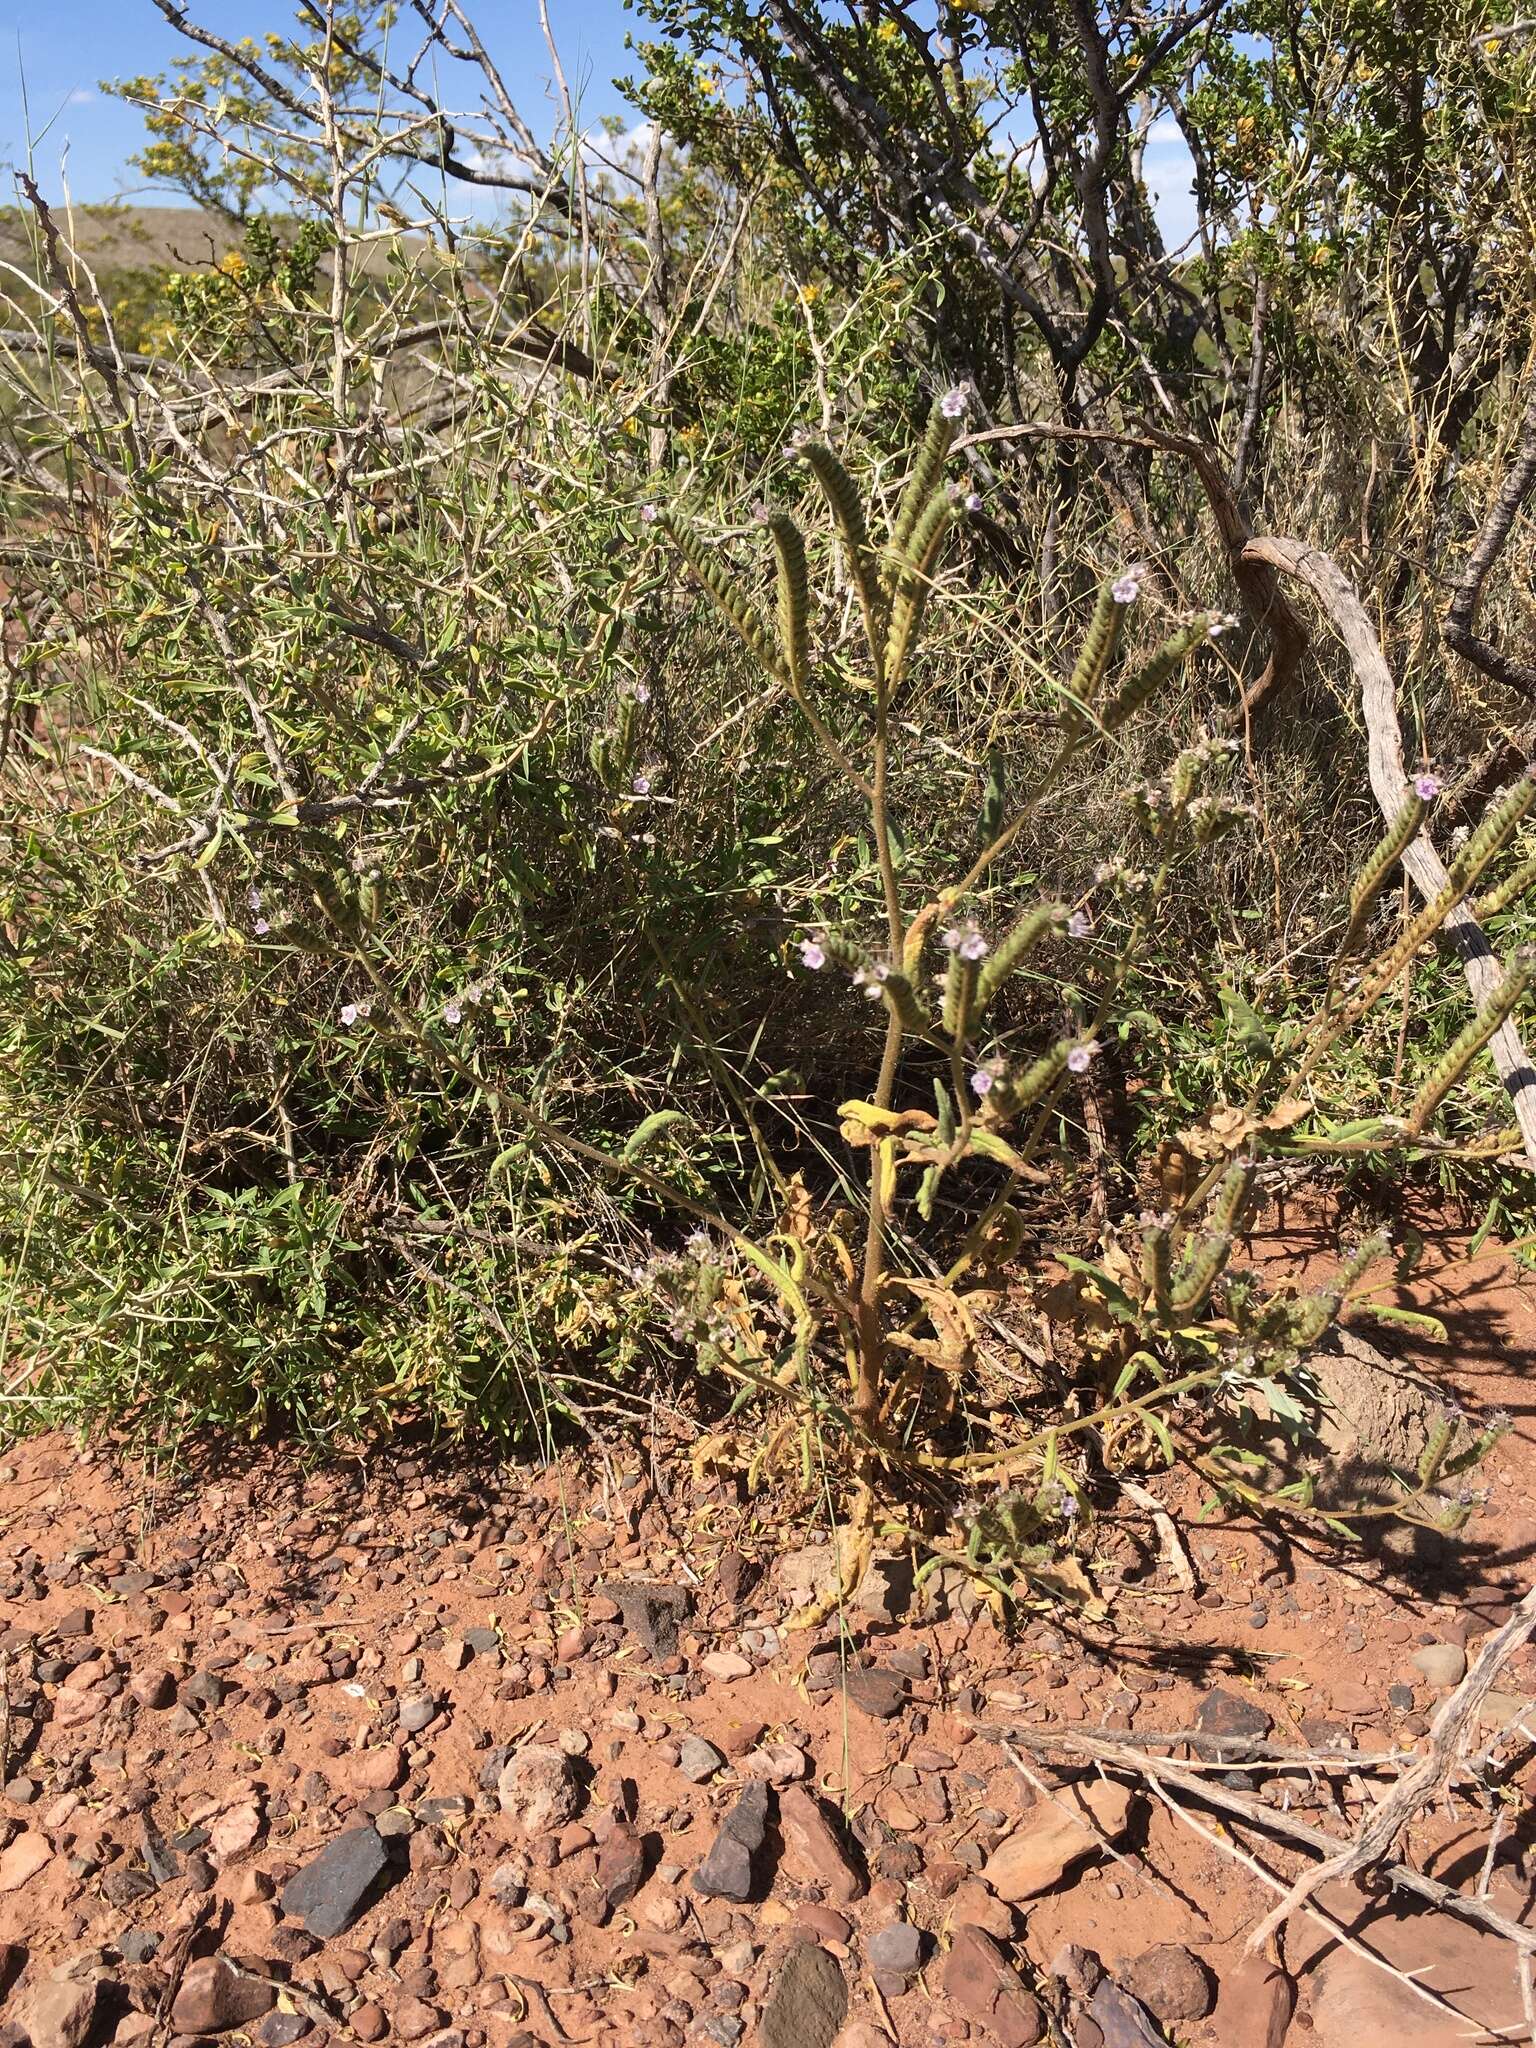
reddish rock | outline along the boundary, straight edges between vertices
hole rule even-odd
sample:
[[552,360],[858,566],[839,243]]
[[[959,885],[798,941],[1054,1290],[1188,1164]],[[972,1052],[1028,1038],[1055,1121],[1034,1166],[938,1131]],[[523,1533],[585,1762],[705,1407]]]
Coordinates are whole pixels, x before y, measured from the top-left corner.
[[604,1918],[634,1897],[646,1879],[646,1861],[642,1839],[635,1829],[626,1822],[616,1824],[599,1849],[595,1879],[595,1883]]
[[975,1878],[968,1878],[954,1890],[950,1905],[950,1918],[954,1924],[978,1927],[999,1941],[1011,1940],[1014,1932],[1016,1916],[1012,1907],[994,1896],[982,1882]]
[[968,1924],[957,1927],[943,1970],[942,1987],[946,1996],[970,2019],[979,2023],[1004,2048],[1033,2048],[1045,2034],[1045,2023],[1039,2006],[991,1935],[980,1927]]
[[[1289,2027],[1295,2000],[1295,1987],[1287,1974],[1260,1955],[1247,1958],[1234,1972],[1223,1977],[1213,2022],[1214,2048],[1281,2048]],[[1359,2048],[1368,2048],[1366,2037],[1361,2037]]]
[[526,1833],[533,1836],[558,1828],[575,1816],[580,1794],[568,1757],[554,1745],[526,1744],[511,1757],[499,1775],[497,1788],[501,1809]]
[[170,2013],[171,2031],[182,2034],[220,2033],[251,2024],[272,2009],[276,2001],[275,1989],[266,1979],[244,1971],[223,1955],[196,1957],[186,1967]]
[[1163,1943],[1120,1965],[1116,1973],[1121,1986],[1166,2025],[1196,2020],[1209,2014],[1214,2000],[1214,1988],[1208,1971],[1187,1948]]
[[817,1940],[845,1945],[849,1942],[852,1932],[851,1922],[842,1914],[825,1905],[803,1902],[795,1910],[794,1925]]
[[402,2040],[410,2042],[420,2040],[440,2029],[445,2021],[442,2013],[418,1996],[405,1996],[396,2006],[394,2016],[394,2030]]
[[231,1807],[219,1816],[212,1826],[208,1845],[212,1854],[222,1862],[249,1849],[260,1835],[263,1824],[262,1809],[256,1801],[248,1800]]
[[96,2016],[102,1979],[99,1972],[88,1970],[73,1975],[68,1965],[50,1975],[31,1995],[23,2024],[34,2048],[81,2048],[91,2031]]
[[386,1745],[358,1751],[352,1759],[348,1775],[351,1786],[357,1791],[389,1791],[398,1787],[406,1774],[403,1753],[397,1745]]
[[890,1719],[901,1713],[908,1700],[907,1682],[901,1675],[877,1665],[869,1669],[849,1671],[844,1682],[845,1696],[851,1704],[873,1718]]
[[788,1872],[800,1879],[820,1884],[835,1903],[848,1905],[861,1896],[865,1888],[863,1877],[840,1840],[839,1833],[821,1801],[802,1784],[786,1785],[779,1794],[779,1817],[784,1846],[783,1861]]
[[1016,1904],[1051,1890],[1078,1861],[1099,1850],[1105,1838],[1112,1841],[1124,1831],[1134,1799],[1130,1789],[1112,1780],[1100,1779],[1058,1788],[1025,1814],[1017,1830],[993,1852],[982,1873],[986,1883],[1000,1899]]
[[23,1831],[0,1855],[0,1894],[16,1891],[29,1882],[51,1861],[53,1852],[46,1838],[34,1831]]
[[348,2019],[348,2025],[359,2040],[369,2044],[379,2041],[388,2030],[388,2021],[381,2007],[373,2001],[366,2001],[353,2009]]

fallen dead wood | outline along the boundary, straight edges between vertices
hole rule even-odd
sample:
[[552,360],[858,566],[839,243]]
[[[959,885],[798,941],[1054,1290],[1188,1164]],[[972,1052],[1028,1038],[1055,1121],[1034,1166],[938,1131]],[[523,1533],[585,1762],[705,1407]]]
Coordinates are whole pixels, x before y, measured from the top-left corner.
[[[1354,1845],[1249,1793],[1240,1792],[1173,1759],[1158,1756],[1097,1731],[1078,1728],[1050,1729],[1012,1726],[1007,1731],[1008,1742],[1040,1758],[1073,1759],[1179,1791],[1198,1802],[1235,1817],[1260,1830],[1330,1859]],[[1513,1944],[1523,1954],[1536,1956],[1536,1928],[1521,1927],[1480,1897],[1466,1895],[1400,1861],[1383,1858],[1376,1865],[1382,1882],[1390,1889],[1425,1901]],[[1175,1743],[1182,1738],[1173,1734],[1162,1739]]]

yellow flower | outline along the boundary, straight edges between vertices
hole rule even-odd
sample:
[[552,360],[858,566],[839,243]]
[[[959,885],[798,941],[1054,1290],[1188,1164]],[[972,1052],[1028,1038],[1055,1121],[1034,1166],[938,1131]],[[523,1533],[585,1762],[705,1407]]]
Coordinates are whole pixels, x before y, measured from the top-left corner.
[[801,302],[807,306],[816,304],[822,294],[822,286],[813,283],[799,287],[798,295]]

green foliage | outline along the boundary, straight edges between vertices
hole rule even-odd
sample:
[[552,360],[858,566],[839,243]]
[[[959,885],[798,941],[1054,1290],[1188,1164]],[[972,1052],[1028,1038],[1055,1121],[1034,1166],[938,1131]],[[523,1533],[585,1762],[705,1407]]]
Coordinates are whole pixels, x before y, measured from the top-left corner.
[[[1484,1045],[1527,994],[1529,781],[1467,811],[1460,843],[1419,797],[1382,835],[1365,802],[1353,679],[1323,640],[1271,705],[1254,708],[1272,616],[1234,576],[1233,521],[1353,547],[1388,627],[1411,739],[1470,759],[1512,721],[1449,685],[1432,651],[1447,550],[1493,489],[1529,328],[1524,272],[1530,56],[1520,36],[1478,42],[1487,11],[1219,9],[1195,45],[1138,16],[959,10],[936,41],[908,15],[790,9],[809,42],[735,0],[657,0],[638,100],[668,128],[654,176],[591,180],[573,134],[540,161],[412,96],[380,6],[211,55],[125,89],[148,110],[147,170],[244,225],[242,249],[207,269],[92,282],[46,219],[30,222],[37,290],[8,315],[5,499],[15,543],[0,704],[0,1244],[6,1385],[20,1419],[293,1429],[335,1443],[408,1422],[536,1437],[676,1399],[756,1476],[839,1478],[866,1537],[875,1501],[961,1500],[971,1565],[1037,1575],[1083,1503],[1088,1476],[1189,1452],[1228,1500],[1271,1505],[1233,1449],[1247,1408],[1303,1403],[1307,1351],[1370,1301],[1352,1264],[1306,1296],[1253,1274],[1241,1236],[1274,1171],[1436,1178],[1523,1214]],[[989,1423],[988,1317],[1054,1253],[1081,1282],[1073,1400],[1055,1379],[1013,1424]],[[1141,170],[1146,123],[1178,118],[1198,142],[1203,241],[1167,252]],[[1436,941],[1447,913],[1476,893],[1509,977],[1474,1019]],[[421,186],[509,161],[532,168],[479,238]],[[1400,910],[1392,883],[1416,830],[1445,842],[1454,882],[1440,902]],[[1404,1509],[1444,1519],[1442,1488],[1488,1434],[1470,1427],[1427,1445]],[[1011,163],[991,135],[1002,102],[1025,103],[1050,175]],[[1140,1195],[1161,1146],[1190,1166],[1182,1191],[1142,1221]],[[1249,482],[1213,496],[1187,440],[1212,464],[1243,440]],[[1111,1205],[1090,1223],[1083,1128],[1091,1120]],[[1470,326],[1477,343],[1466,412],[1447,366]],[[1523,617],[1509,577],[1488,598],[1502,625]]]

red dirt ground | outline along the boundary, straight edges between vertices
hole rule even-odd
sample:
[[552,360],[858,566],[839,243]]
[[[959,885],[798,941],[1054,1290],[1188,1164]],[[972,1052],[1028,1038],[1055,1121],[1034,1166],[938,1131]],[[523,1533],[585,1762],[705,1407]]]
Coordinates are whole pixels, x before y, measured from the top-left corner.
[[[1496,1251],[1459,1264],[1454,1240],[1431,1250],[1406,1299],[1447,1319],[1449,1343],[1381,1338],[1477,1411],[1507,1408],[1515,1424],[1483,1472],[1489,1507],[1436,1576],[1248,1524],[1182,1525],[1199,1584],[1179,1586],[1143,1511],[1118,1507],[1096,1524],[1090,1569],[1109,1606],[1101,1623],[1042,1612],[1009,1638],[989,1618],[850,1622],[850,1659],[892,1675],[896,1712],[866,1712],[858,1683],[815,1691],[806,1655],[833,1639],[781,1630],[794,1609],[772,1567],[781,1538],[731,1484],[699,1491],[679,1459],[662,1478],[634,1451],[572,1454],[543,1470],[394,1448],[306,1473],[281,1449],[193,1446],[173,1476],[50,1435],[11,1446],[0,1480],[0,1941],[0,2048],[166,2039],[231,2014],[258,2042],[424,2040],[449,2048],[709,2043],[825,2048],[840,2018],[836,1995],[795,2004],[785,1958],[807,1941],[822,1946],[846,1985],[845,2046],[1029,2042],[1031,2019],[1078,2048],[1170,2039],[1195,2048],[1510,2040],[1521,2008],[1513,1950],[1443,1917],[1389,1910],[1375,1889],[1322,1895],[1363,1944],[1442,1995],[1457,2021],[1300,1914],[1281,1937],[1296,2004],[1288,2026],[1242,1944],[1275,1897],[1234,1850],[1289,1879],[1305,1859],[1251,1831],[1138,1794],[1117,1856],[1095,1850],[1035,1900],[1011,1907],[976,1877],[997,1846],[1051,1818],[1008,1730],[1080,1726],[1108,1733],[1187,1729],[1213,1687],[1264,1711],[1278,1744],[1342,1740],[1367,1756],[1414,1753],[1443,1697],[1408,1661],[1421,1644],[1476,1645],[1531,1586],[1536,1527],[1536,1285]],[[1527,1925],[1531,1918],[1531,1742],[1505,1738],[1501,1830],[1490,1861],[1487,1803],[1460,1794],[1414,1822],[1398,1854]],[[849,1819],[843,1841],[860,1896],[847,1902],[768,1827],[748,1900],[702,1897],[690,1882],[749,1773],[800,1778]],[[1221,1997],[1201,2016],[1117,2019],[1049,1970],[1066,1942],[1094,1952],[1113,1973],[1163,1943],[1187,1949]],[[337,1835],[373,1818],[394,1837],[388,1888],[341,1935],[315,1940],[284,1907],[283,1885]],[[491,1751],[531,1740],[567,1753],[579,1811],[528,1832],[480,1780]],[[1260,1790],[1343,1838],[1390,1788],[1400,1764],[1270,1779]],[[600,1588],[631,1579],[687,1589],[693,1604],[674,1655],[649,1655]],[[1005,1944],[1001,2004],[949,1955],[958,1927],[981,1925]],[[1265,1261],[1332,1258],[1333,1231],[1301,1221],[1257,1246]],[[703,1784],[678,1768],[687,1735],[713,1743],[724,1761]],[[1498,1680],[1519,1707],[1536,1692],[1536,1658],[1524,1648]],[[216,1954],[235,1960],[224,2007],[197,2008]],[[1142,1482],[1186,1516],[1199,1502],[1181,1475]],[[1154,2002],[1177,2003],[1149,1964],[1123,1979]]]

